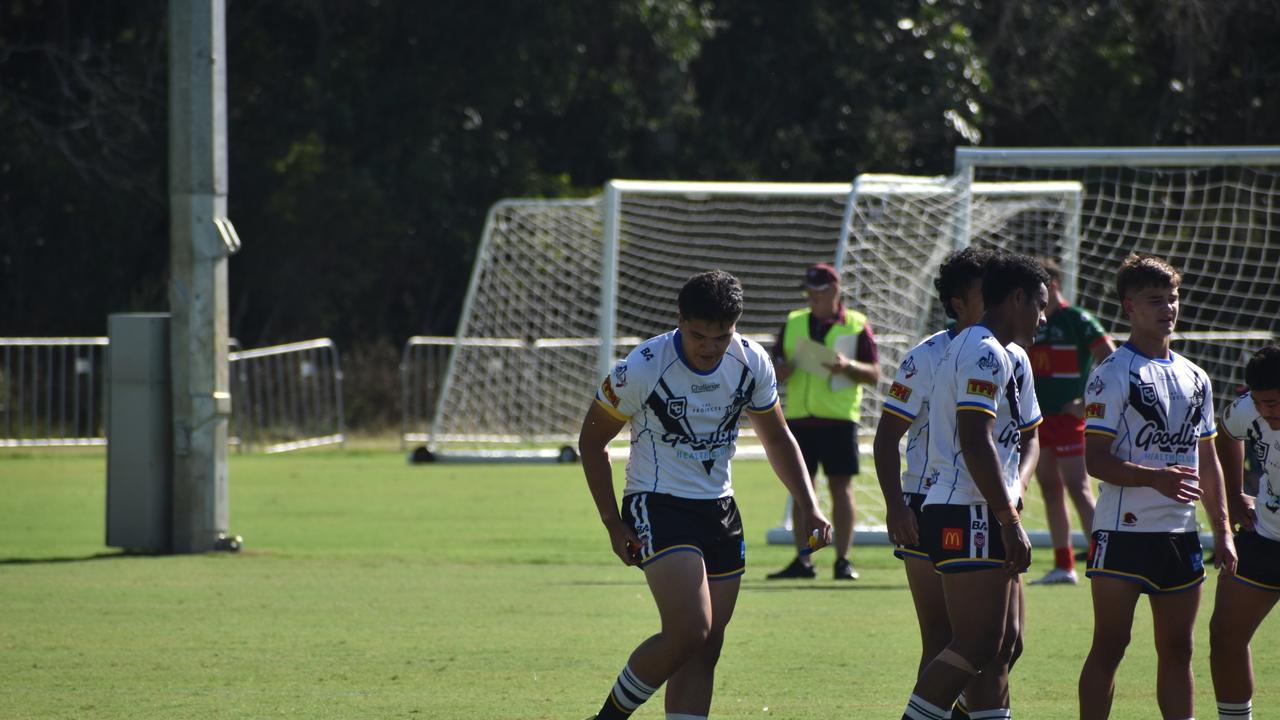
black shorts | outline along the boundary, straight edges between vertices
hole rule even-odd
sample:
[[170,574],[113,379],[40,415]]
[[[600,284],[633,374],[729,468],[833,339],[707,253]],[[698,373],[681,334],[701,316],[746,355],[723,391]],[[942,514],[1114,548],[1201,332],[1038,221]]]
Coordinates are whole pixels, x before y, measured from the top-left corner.
[[[922,547],[923,537],[918,538],[920,544],[910,545],[895,545],[894,556],[904,560],[909,557],[925,560],[931,560],[926,548]],[[902,492],[902,502],[915,517],[918,529],[922,529],[921,520],[921,511],[926,495],[922,493],[914,493]]]
[[1234,579],[1244,584],[1266,591],[1280,592],[1280,542],[1266,538],[1254,532],[1242,532],[1235,535],[1234,539],[1238,557],[1238,563]]
[[803,458],[811,478],[815,476],[820,462],[826,477],[858,475],[860,468],[857,436],[858,430],[855,422],[833,424],[789,426],[801,450]]
[[745,572],[745,543],[740,515],[733,497],[706,500],[682,498],[660,493],[638,493],[622,498],[622,518],[634,531],[642,544],[639,567],[643,568],[675,552],[693,552],[702,556],[709,581],[733,579]]
[[946,574],[977,571],[1004,567],[1005,554],[999,522],[991,517],[987,504],[958,505],[946,504],[932,504],[923,507],[920,525],[920,545],[928,554],[938,572]]
[[1107,577],[1139,583],[1142,593],[1155,594],[1176,592],[1199,586],[1205,579],[1202,550],[1197,532],[1139,532],[1095,531],[1091,538],[1086,573],[1087,577]]

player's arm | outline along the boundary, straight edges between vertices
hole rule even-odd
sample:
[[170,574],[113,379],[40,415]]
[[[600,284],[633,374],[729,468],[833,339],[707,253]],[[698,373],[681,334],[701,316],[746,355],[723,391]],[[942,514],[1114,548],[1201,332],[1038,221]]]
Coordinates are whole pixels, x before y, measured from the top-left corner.
[[999,521],[1006,552],[1005,567],[1013,573],[1020,573],[1028,567],[1031,557],[1030,542],[1020,522],[1020,517],[1007,492],[993,435],[995,415],[985,409],[963,408],[956,409],[957,437],[966,467],[975,485],[986,501],[992,515]]
[[1256,520],[1256,512],[1254,506],[1254,499],[1246,494],[1243,489],[1243,479],[1245,462],[1243,441],[1233,437],[1227,432],[1220,432],[1214,440],[1215,449],[1223,471],[1224,492],[1231,525],[1239,525],[1244,531],[1253,531]]
[[1095,340],[1090,346],[1089,349],[1095,364],[1101,363],[1115,351],[1115,342],[1110,336],[1104,335]]
[[1150,468],[1123,460],[1112,452],[1113,436],[1106,434],[1086,431],[1085,453],[1086,467],[1088,474],[1101,480],[1121,487],[1150,487],[1178,502],[1190,503],[1200,498],[1202,492],[1197,486],[1198,477],[1195,468],[1177,465],[1163,468]]
[[1198,441],[1199,447],[1200,483],[1203,493],[1203,503],[1215,541],[1214,564],[1224,572],[1230,574],[1234,573],[1237,559],[1229,524],[1222,472],[1214,447],[1214,439],[1206,436]]
[[1040,454],[1040,448],[1036,426],[1024,430],[1020,433],[1019,448],[1020,455],[1019,468],[1019,478],[1024,494],[1036,470]]
[[749,411],[752,426],[763,446],[771,466],[796,503],[797,513],[796,522],[804,522],[805,535],[811,535],[816,529],[819,547],[831,544],[831,525],[818,506],[801,452],[783,417],[781,403],[775,403],[770,409],[761,412]]
[[887,511],[887,528],[891,542],[904,545],[918,545],[918,527],[913,513],[902,504],[901,465],[899,442],[911,426],[905,418],[884,410],[879,419],[873,443],[873,454],[876,473]]
[[630,548],[640,546],[637,538],[621,517],[614,488],[608,446],[625,425],[625,421],[611,413],[598,400],[591,404],[581,429],[578,444],[581,462],[587,483],[601,520],[609,534],[612,548],[625,564],[634,565],[637,561]]

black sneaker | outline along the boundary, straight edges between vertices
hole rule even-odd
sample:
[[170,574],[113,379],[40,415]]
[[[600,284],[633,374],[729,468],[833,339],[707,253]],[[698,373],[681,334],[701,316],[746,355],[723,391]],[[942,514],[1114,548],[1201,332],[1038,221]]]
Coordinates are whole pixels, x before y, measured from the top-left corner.
[[767,575],[767,579],[812,579],[816,577],[816,570],[812,564],[801,560],[800,558],[796,558],[790,564],[780,571]]
[[858,580],[859,574],[854,568],[851,562],[845,558],[841,558],[836,560],[834,567],[834,580]]

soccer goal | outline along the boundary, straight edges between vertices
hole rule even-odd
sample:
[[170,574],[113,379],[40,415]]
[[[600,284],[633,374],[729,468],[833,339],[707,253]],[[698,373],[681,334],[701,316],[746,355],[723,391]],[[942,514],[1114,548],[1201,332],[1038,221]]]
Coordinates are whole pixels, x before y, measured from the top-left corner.
[[1107,329],[1122,337],[1127,327],[1112,289],[1115,269],[1132,250],[1166,257],[1182,272],[1182,304],[1173,349],[1202,366],[1212,378],[1218,401],[1233,396],[1246,360],[1259,346],[1274,341],[1280,330],[1280,153],[1278,147],[1211,147],[1207,148],[957,149],[956,167],[959,182],[975,187],[986,182],[1073,181],[1083,186],[1075,303],[1096,316]]

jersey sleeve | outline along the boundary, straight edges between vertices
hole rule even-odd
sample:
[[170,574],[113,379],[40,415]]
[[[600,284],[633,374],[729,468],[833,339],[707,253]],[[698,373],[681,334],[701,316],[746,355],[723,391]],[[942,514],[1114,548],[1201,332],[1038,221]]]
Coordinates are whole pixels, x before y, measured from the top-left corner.
[[1248,401],[1248,395],[1226,404],[1218,427],[1234,440],[1242,441],[1246,439],[1248,427],[1252,420],[1251,414],[1247,411],[1253,406]]
[[755,386],[747,409],[751,412],[760,413],[771,411],[779,401],[775,369],[769,355],[759,344],[742,337],[741,342],[748,366],[755,380]]
[[1115,369],[1120,365],[1110,359],[1101,364],[1092,371],[1084,394],[1086,434],[1099,434],[1113,437],[1117,436],[1121,418],[1125,412],[1126,388]]
[[615,365],[614,369],[607,375],[596,390],[595,399],[609,414],[619,420],[626,421],[641,411],[646,387],[644,380],[644,367],[653,363],[635,362],[638,349]]
[[1018,416],[1021,420],[1018,430],[1025,431],[1031,430],[1042,423],[1043,419],[1036,392],[1030,359],[1025,352],[1020,351],[1014,356],[1015,362],[1014,369],[1015,381],[1019,390],[1018,395]]
[[899,366],[887,395],[882,406],[883,411],[912,423],[921,411],[929,393],[932,382],[933,369],[931,360],[922,343],[910,351]]
[[[969,348],[964,348],[956,358],[955,388],[956,410],[977,411],[996,417],[1001,390],[1009,380],[1008,374],[1012,363],[1007,359],[1002,363],[995,350],[988,343],[978,343]],[[1000,352],[1005,353],[1001,347]]]
[[1214,438],[1218,434],[1211,381],[1203,370],[1197,369],[1200,381],[1203,385],[1204,394],[1200,426],[1196,429],[1201,440]]

